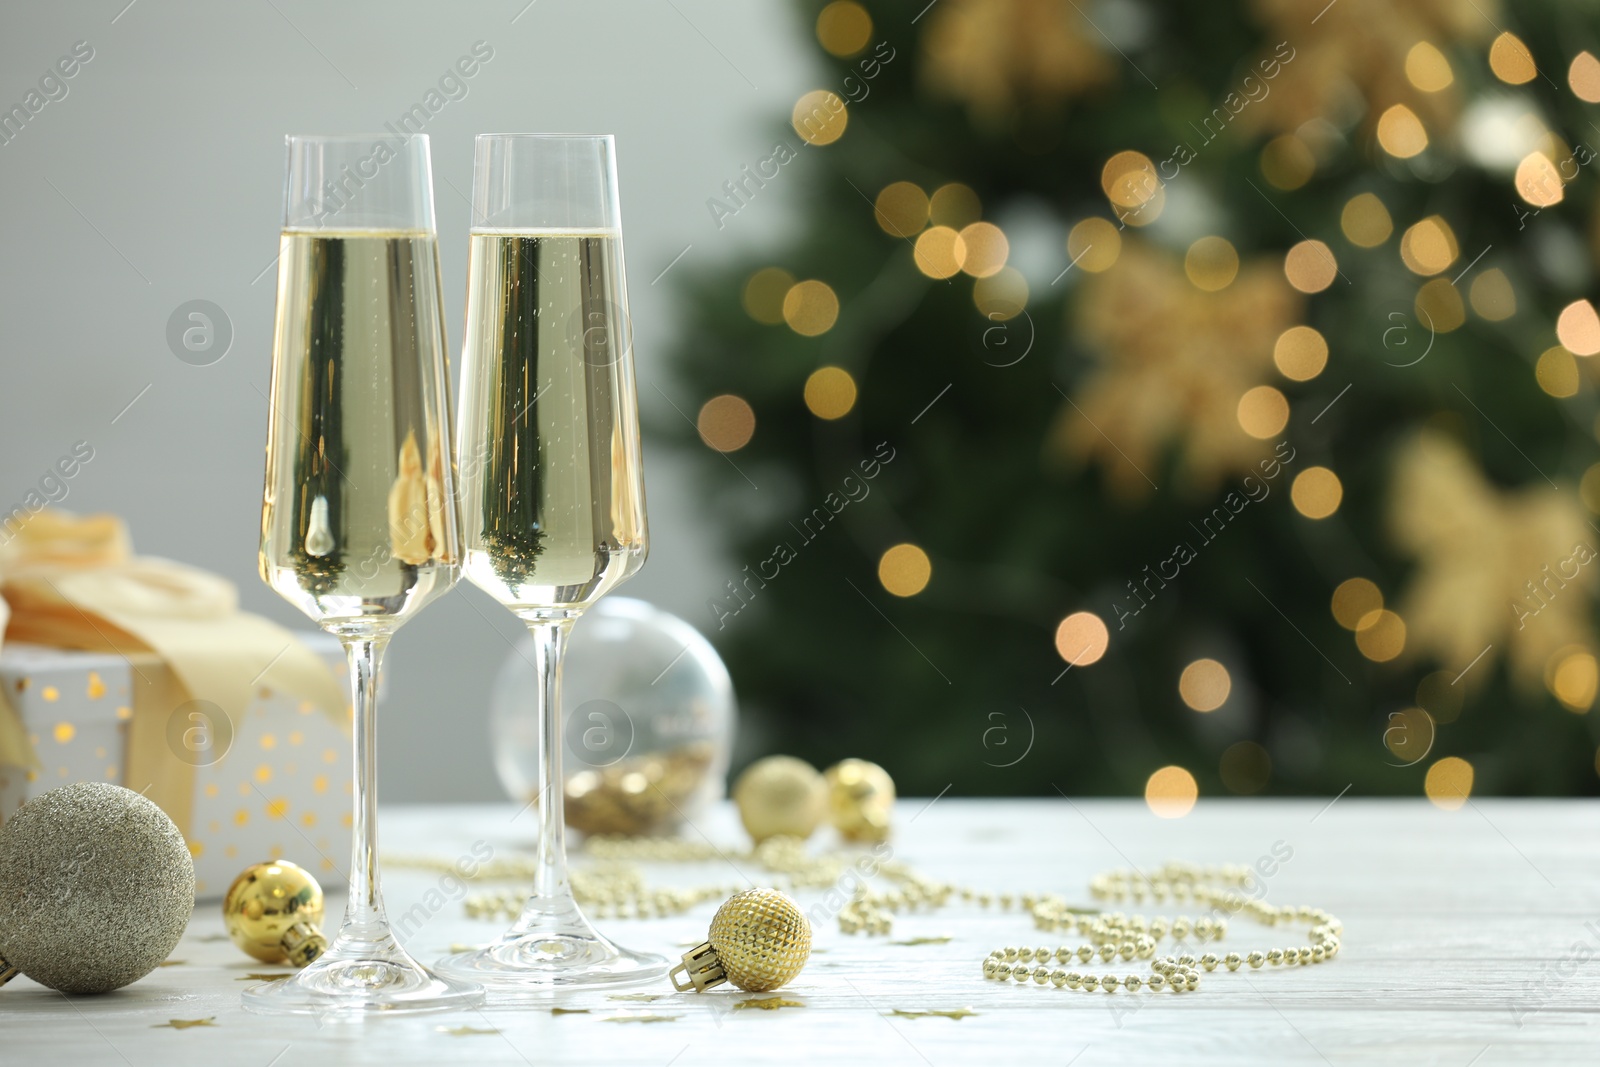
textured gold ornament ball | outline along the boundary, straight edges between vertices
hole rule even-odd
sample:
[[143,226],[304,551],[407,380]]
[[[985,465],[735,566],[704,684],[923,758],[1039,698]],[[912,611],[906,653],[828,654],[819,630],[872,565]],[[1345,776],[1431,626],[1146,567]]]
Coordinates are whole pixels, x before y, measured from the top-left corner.
[[244,870],[229,887],[222,904],[225,925],[234,944],[252,957],[267,963],[293,963],[302,966],[318,956],[327,946],[321,928],[324,917],[324,897],[320,885],[311,874],[290,861],[280,860],[254,864]]
[[826,817],[828,788],[823,776],[805,761],[790,756],[770,756],[751,764],[735,783],[733,794],[744,826],[757,843],[779,834],[803,839],[809,837]]
[[825,776],[829,789],[829,811],[832,824],[846,840],[862,842],[882,842],[890,836],[891,816],[896,793],[892,779],[882,767],[866,760],[846,759],[828,769]]
[[717,910],[710,927],[709,940],[730,983],[749,992],[767,992],[781,987],[800,973],[809,957],[812,939],[810,924],[793,899],[774,889],[756,888],[734,894]]

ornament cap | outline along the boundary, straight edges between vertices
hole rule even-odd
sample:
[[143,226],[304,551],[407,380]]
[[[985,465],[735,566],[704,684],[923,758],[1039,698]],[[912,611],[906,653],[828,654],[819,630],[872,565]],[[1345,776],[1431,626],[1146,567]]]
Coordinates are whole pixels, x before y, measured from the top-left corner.
[[[681,956],[682,962],[673,968],[668,976],[676,990],[701,992],[726,982],[726,976],[722,963],[711,943],[707,941]],[[680,973],[688,979],[685,983],[679,984]]]
[[294,924],[286,930],[280,942],[286,957],[290,963],[298,967],[304,967],[318,958],[327,950],[328,944],[327,938],[316,925],[302,921]]

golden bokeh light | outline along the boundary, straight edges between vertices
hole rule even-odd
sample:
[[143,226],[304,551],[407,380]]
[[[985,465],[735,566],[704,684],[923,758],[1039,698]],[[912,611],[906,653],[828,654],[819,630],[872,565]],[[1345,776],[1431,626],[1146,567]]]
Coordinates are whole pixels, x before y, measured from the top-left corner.
[[782,308],[783,320],[796,332],[804,336],[817,336],[828,331],[836,323],[840,305],[834,290],[825,283],[817,280],[799,281],[789,289],[784,298]]
[[1473,281],[1469,289],[1469,301],[1474,312],[1483,319],[1490,321],[1502,321],[1515,315],[1517,304],[1514,291],[1506,274],[1497,267],[1482,271]]
[[1449,671],[1438,671],[1424,677],[1418,684],[1416,692],[1416,703],[1424,709],[1437,724],[1449,724],[1458,718],[1464,702],[1464,686],[1457,684],[1459,676]]
[[1559,314],[1556,325],[1557,336],[1562,345],[1576,355],[1589,356],[1600,352],[1600,318],[1593,304],[1587,300],[1578,300],[1566,306]]
[[1178,685],[1179,693],[1184,703],[1194,711],[1205,713],[1213,711],[1225,704],[1231,690],[1231,677],[1225,666],[1215,659],[1203,658],[1189,663],[1181,674]]
[[1553,346],[1542,353],[1536,363],[1535,376],[1540,389],[1552,397],[1563,398],[1574,396],[1579,390],[1580,378],[1576,360],[1572,353],[1562,346]]
[[1263,385],[1251,389],[1242,396],[1237,407],[1237,419],[1244,432],[1255,438],[1265,440],[1276,436],[1282,432],[1289,418],[1289,404],[1283,393],[1272,386]]
[[930,199],[930,219],[934,224],[958,230],[978,220],[982,212],[981,203],[975,192],[963,183],[948,183],[935,190]]
[[1157,189],[1153,197],[1137,208],[1129,208],[1113,205],[1113,212],[1122,224],[1137,227],[1147,226],[1157,221],[1162,215],[1166,202],[1166,191],[1164,186]]
[[1519,164],[1514,175],[1514,186],[1518,195],[1529,204],[1538,208],[1553,206],[1564,199],[1564,191],[1561,177],[1555,165],[1543,151],[1530,152]]
[[1425,794],[1434,805],[1445,810],[1458,810],[1464,806],[1471,794],[1474,780],[1474,769],[1469,762],[1458,757],[1444,757],[1431,765],[1426,774],[1424,786]]
[[1380,146],[1391,155],[1403,159],[1413,158],[1427,148],[1429,140],[1426,130],[1420,120],[1410,108],[1403,104],[1394,104],[1380,116],[1377,126],[1377,135]]
[[1405,71],[1407,78],[1414,87],[1423,92],[1438,92],[1452,84],[1454,79],[1453,72],[1448,60],[1436,46],[1426,41],[1419,41],[1408,51],[1405,62]]
[[974,284],[973,295],[974,302],[979,312],[986,320],[994,322],[1009,320],[1025,309],[1030,293],[1026,278],[1013,267],[1007,266],[990,276],[978,279]]
[[1337,275],[1337,263],[1331,248],[1320,240],[1308,239],[1300,242],[1291,247],[1285,257],[1284,270],[1290,285],[1304,293],[1313,294],[1325,290]]
[[870,40],[873,27],[872,20],[866,9],[854,0],[833,0],[819,14],[816,24],[816,34],[819,42],[827,52],[837,57],[848,57],[860,52]]
[[1579,99],[1589,103],[1600,103],[1600,61],[1590,52],[1582,51],[1573,60],[1568,71],[1568,83],[1571,90]]
[[848,110],[843,100],[833,92],[826,90],[813,90],[801,96],[796,103],[791,116],[791,123],[797,134],[810,145],[821,146],[830,144],[838,140],[844,133],[848,124]]
[[1408,708],[1390,714],[1382,736],[1384,746],[1404,765],[1412,765],[1424,758],[1431,750],[1436,737],[1436,727],[1431,715],[1423,708]]
[[1404,650],[1406,638],[1406,627],[1400,616],[1389,610],[1384,609],[1369,614],[1358,624],[1355,639],[1358,648],[1364,656],[1375,662],[1388,662],[1399,656]]
[[1239,270],[1239,259],[1236,249],[1228,240],[1219,236],[1207,236],[1198,239],[1189,246],[1185,258],[1185,271],[1191,283],[1202,290],[1210,292],[1220,291],[1232,283]]
[[965,251],[961,269],[973,277],[984,278],[996,274],[1005,266],[1009,251],[1009,243],[1003,231],[992,223],[980,221],[968,224],[958,232]]
[[1557,651],[1546,666],[1546,687],[1566,710],[1579,714],[1587,713],[1593,705],[1600,685],[1600,666],[1593,655],[1581,648],[1570,647]]
[[1111,203],[1119,208],[1132,209],[1142,207],[1155,198],[1161,186],[1152,161],[1145,154],[1135,151],[1124,151],[1115,154],[1103,165],[1101,180],[1103,191]]
[[1384,600],[1381,591],[1372,581],[1363,577],[1353,577],[1342,582],[1334,591],[1331,601],[1331,611],[1336,621],[1347,630],[1356,631],[1363,621],[1382,609]]
[[1071,261],[1080,269],[1094,273],[1105,271],[1115,263],[1120,253],[1121,237],[1117,226],[1108,220],[1100,217],[1090,217],[1082,220],[1072,227],[1067,240],[1067,251]]
[[920,186],[908,181],[898,181],[890,184],[880,191],[874,205],[875,220],[886,233],[899,238],[909,238],[920,232],[928,224],[930,209],[930,199]]
[[1421,220],[1407,229],[1401,238],[1400,253],[1404,264],[1415,273],[1425,276],[1437,274],[1449,267],[1459,255],[1459,247],[1452,228],[1442,217],[1435,215]]
[[807,377],[804,388],[804,402],[813,415],[826,420],[836,420],[849,413],[854,407],[857,397],[857,386],[853,377],[844,369],[833,366],[824,366]]
[[701,438],[706,445],[720,452],[732,452],[744,447],[752,438],[756,425],[755,413],[747,401],[737,395],[725,394],[710,398],[700,409],[696,425]]
[[1501,80],[1512,85],[1520,85],[1532,80],[1538,72],[1530,51],[1520,38],[1509,32],[1502,32],[1490,45],[1489,60],[1492,71]]
[[1288,134],[1273,139],[1262,149],[1259,159],[1259,169],[1268,183],[1281,190],[1290,191],[1300,188],[1314,175],[1316,167],[1316,158],[1306,143],[1294,134]]
[[919,270],[929,277],[941,280],[953,276],[961,270],[966,254],[964,242],[956,230],[944,225],[937,225],[925,230],[918,238],[913,249],[913,258]]
[[1414,309],[1417,321],[1426,324],[1433,333],[1447,333],[1459,328],[1465,321],[1465,307],[1458,289],[1448,278],[1433,278],[1420,287],[1414,302]]
[[898,597],[911,597],[921,592],[928,584],[931,577],[931,562],[926,552],[915,544],[903,543],[894,546],[884,552],[879,562],[878,571],[879,580],[885,590]]
[[1253,741],[1241,741],[1229,746],[1223,753],[1219,762],[1219,771],[1224,787],[1236,794],[1247,795],[1258,793],[1268,784],[1271,776],[1271,759],[1265,748]]
[[1342,483],[1336,474],[1328,467],[1314,466],[1302,471],[1295,477],[1290,489],[1291,501],[1301,515],[1314,520],[1321,520],[1333,514],[1341,504],[1343,492]]
[[1067,663],[1080,667],[1091,665],[1102,658],[1109,646],[1109,631],[1103,620],[1093,612],[1081,611],[1069,615],[1062,620],[1055,631],[1055,648],[1059,656]]
[[1382,200],[1372,193],[1362,193],[1348,200],[1341,213],[1341,229],[1347,240],[1361,248],[1372,248],[1383,244],[1393,232],[1393,220]]
[[1329,353],[1328,345],[1322,334],[1313,328],[1305,325],[1296,325],[1285,330],[1276,341],[1273,356],[1275,365],[1284,376],[1295,381],[1306,381],[1315,378],[1325,368]]
[[758,270],[750,276],[743,290],[742,301],[745,310],[755,321],[768,325],[777,325],[784,322],[783,307],[785,297],[795,283],[795,278],[787,271],[774,266]]
[[1145,790],[1146,803],[1152,812],[1159,817],[1172,819],[1184,817],[1194,808],[1198,795],[1198,785],[1193,775],[1181,766],[1170,765],[1161,768],[1149,776]]

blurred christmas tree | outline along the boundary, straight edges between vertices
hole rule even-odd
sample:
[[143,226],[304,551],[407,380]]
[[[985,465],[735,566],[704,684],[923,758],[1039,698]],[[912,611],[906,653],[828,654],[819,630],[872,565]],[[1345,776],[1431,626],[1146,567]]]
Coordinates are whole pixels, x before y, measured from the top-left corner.
[[909,793],[1141,793],[1184,807],[1186,795],[1269,792],[1422,794],[1459,807],[1462,793],[1596,793],[1596,586],[1600,496],[1593,353],[1600,351],[1600,319],[1588,301],[1597,239],[1594,103],[1600,100],[1595,3],[1446,0],[1267,0],[1221,5],[1105,0],[940,0],[923,4],[802,4],[830,66],[759,164],[728,185],[711,210],[726,222],[774,181],[806,186],[804,233],[756,261],[691,277],[688,327],[675,364],[699,408],[698,434],[662,423],[703,451],[707,518],[730,531],[740,569],[697,620],[723,651],[766,746],[827,763],[849,754],[882,761]]

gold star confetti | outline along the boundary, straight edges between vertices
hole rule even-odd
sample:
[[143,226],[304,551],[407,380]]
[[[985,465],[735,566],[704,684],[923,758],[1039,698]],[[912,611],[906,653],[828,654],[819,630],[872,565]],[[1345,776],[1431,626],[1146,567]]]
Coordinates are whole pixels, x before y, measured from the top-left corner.
[[457,942],[453,942],[449,947],[448,951],[452,954],[476,951],[486,946],[482,944],[472,944]]
[[182,1019],[171,1019],[162,1024],[153,1024],[152,1028],[171,1028],[177,1030],[181,1030],[198,1027],[215,1027],[214,1016],[205,1018],[188,1020]]
[[590,1013],[592,1009],[584,1008],[569,1008],[556,1006],[550,1009],[551,1015],[578,1014]]
[[734,1009],[745,1009],[754,1008],[771,1011],[787,1007],[803,1008],[807,1005],[803,1002],[780,997],[748,998],[735,1002]]
[[896,1009],[886,1014],[906,1018],[940,1017],[958,1020],[980,1014],[968,1008],[944,1010],[916,1010]]
[[194,936],[191,940],[199,943],[224,942],[231,940],[230,936],[225,933],[211,934]]
[[649,1002],[665,998],[668,994],[646,993],[633,993],[629,994],[609,994],[607,999],[623,1001],[636,1001]]
[[622,1013],[615,1015],[603,1017],[602,1021],[615,1022],[621,1023],[626,1022],[649,1023],[677,1021],[682,1015],[662,1015],[643,1013]]
[[888,942],[892,945],[913,946],[935,944],[944,944],[953,940],[953,935],[940,935],[917,937],[904,940]]
[[500,1033],[496,1028],[478,1028],[463,1025],[454,1027],[436,1026],[435,1031],[452,1036],[488,1035]]
[[169,967],[187,965],[188,961],[181,959],[167,959],[158,964],[159,967]]
[[278,981],[289,977],[295,972],[252,972],[236,978],[237,981]]

